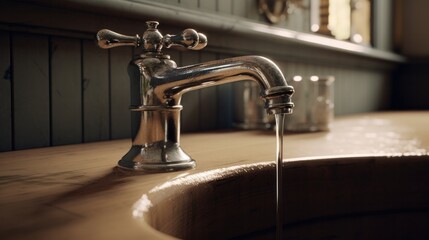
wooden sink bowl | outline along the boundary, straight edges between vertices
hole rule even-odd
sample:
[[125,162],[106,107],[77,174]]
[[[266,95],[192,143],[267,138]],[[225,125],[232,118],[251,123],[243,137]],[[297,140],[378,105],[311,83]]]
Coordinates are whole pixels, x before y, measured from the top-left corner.
[[[292,159],[284,162],[284,239],[429,239],[429,156],[423,156],[379,156],[373,157],[361,156],[320,159]],[[275,167],[274,163],[263,163],[230,167],[192,174],[172,180],[155,188],[146,196],[150,203],[144,214],[144,221],[157,230],[177,238],[186,239],[275,239]]]

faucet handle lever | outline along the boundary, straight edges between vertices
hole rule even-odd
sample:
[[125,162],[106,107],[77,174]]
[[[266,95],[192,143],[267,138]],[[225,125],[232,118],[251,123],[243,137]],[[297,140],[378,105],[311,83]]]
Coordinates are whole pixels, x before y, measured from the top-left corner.
[[172,46],[180,46],[184,47],[188,49],[197,50],[203,49],[207,44],[207,38],[204,34],[200,33],[199,33],[193,29],[187,29],[177,35],[173,35],[167,34],[163,37],[163,44],[166,48],[170,48]]
[[164,47],[168,48],[172,46],[181,46],[188,49],[199,50],[203,48],[207,45],[207,37],[203,34],[198,32],[193,29],[187,29],[177,35],[173,35],[167,34],[164,36],[158,31],[157,27],[159,23],[155,21],[146,21],[147,28],[141,37],[137,34],[134,36],[129,36],[120,34],[107,29],[99,30],[96,36],[98,46],[104,49],[121,46],[131,46],[138,47],[142,46],[143,50],[150,56],[149,52],[156,55],[162,55],[161,50]]
[[98,46],[104,49],[106,49],[121,46],[132,46],[136,47],[140,46],[141,40],[141,38],[137,34],[134,36],[129,36],[120,34],[107,29],[103,29],[99,31],[98,32],[96,36]]

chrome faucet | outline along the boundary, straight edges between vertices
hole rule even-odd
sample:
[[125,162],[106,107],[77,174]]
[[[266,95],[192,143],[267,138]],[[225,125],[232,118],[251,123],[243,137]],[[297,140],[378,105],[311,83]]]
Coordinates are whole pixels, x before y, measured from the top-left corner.
[[183,151],[180,145],[180,113],[182,109],[180,102],[183,94],[190,91],[207,87],[244,80],[252,80],[257,82],[261,88],[261,96],[265,101],[265,107],[270,114],[291,113],[293,106],[291,99],[294,89],[288,85],[279,68],[269,59],[259,56],[245,56],[213,61],[182,67],[177,67],[176,63],[167,55],[161,52],[162,47],[180,46],[198,51],[207,45],[207,39],[205,35],[189,28],[177,35],[162,35],[157,28],[159,23],[154,21],[147,21],[147,28],[142,37],[137,36],[126,36],[104,29],[97,33],[98,45],[102,48],[108,48],[120,46],[128,46],[143,47],[143,53],[131,61],[128,67],[128,72],[131,83],[131,111],[132,147],[122,158],[118,163],[120,168],[159,172],[186,169],[195,167],[195,161]]

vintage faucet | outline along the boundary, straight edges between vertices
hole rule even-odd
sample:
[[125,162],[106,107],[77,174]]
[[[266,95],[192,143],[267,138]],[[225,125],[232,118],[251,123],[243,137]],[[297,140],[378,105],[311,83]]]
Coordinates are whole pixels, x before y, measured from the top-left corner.
[[131,61],[128,67],[128,72],[131,83],[131,111],[132,147],[118,163],[120,168],[158,172],[179,170],[195,167],[195,161],[183,151],[180,145],[180,113],[182,109],[180,102],[183,94],[190,91],[207,87],[244,80],[252,80],[257,82],[261,89],[260,95],[264,100],[267,111],[272,114],[281,113],[291,113],[293,106],[291,99],[294,89],[288,85],[281,71],[271,60],[260,56],[245,56],[213,61],[182,67],[177,67],[176,63],[167,55],[161,52],[162,47],[180,46],[198,51],[207,45],[207,39],[205,35],[189,28],[177,35],[162,35],[157,28],[159,23],[155,21],[147,21],[147,28],[142,37],[137,36],[125,36],[106,29],[100,30],[97,34],[98,45],[102,48],[110,48],[120,46],[128,46],[143,47],[143,53]]

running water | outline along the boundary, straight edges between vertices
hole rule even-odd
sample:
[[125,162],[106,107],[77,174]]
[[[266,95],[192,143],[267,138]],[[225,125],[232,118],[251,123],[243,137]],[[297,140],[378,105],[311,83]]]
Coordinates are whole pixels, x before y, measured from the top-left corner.
[[276,240],[282,240],[283,220],[283,184],[282,171],[283,149],[283,143],[284,121],[285,114],[281,113],[279,114],[275,114],[276,126],[276,143],[277,141],[276,148]]

